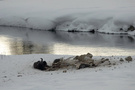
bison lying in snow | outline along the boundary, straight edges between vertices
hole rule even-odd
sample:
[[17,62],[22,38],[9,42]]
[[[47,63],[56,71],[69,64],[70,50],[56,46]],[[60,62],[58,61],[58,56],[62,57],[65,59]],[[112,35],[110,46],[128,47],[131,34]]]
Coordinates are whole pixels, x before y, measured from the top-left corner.
[[46,61],[43,61],[42,57],[41,60],[42,61],[38,61],[33,64],[33,67],[36,69],[45,70],[50,67],[48,66]]

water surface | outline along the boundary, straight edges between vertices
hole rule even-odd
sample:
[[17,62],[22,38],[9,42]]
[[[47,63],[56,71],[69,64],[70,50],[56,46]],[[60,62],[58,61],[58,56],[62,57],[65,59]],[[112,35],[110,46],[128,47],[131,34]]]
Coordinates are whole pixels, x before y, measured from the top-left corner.
[[135,36],[123,35],[112,35],[97,33],[93,34],[88,32],[76,32],[76,33],[57,31],[59,32],[42,31],[25,29],[6,27],[0,27],[0,54],[9,55],[13,55],[32,54],[49,54],[68,55],[77,55],[84,54],[89,52],[96,56],[100,56],[102,55],[104,56],[117,55],[121,56],[126,55],[135,55]]

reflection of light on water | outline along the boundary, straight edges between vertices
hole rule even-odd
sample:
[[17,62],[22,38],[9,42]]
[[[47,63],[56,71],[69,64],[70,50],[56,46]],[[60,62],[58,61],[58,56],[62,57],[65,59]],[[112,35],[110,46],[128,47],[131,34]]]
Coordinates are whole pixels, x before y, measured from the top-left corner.
[[9,41],[8,39],[10,39],[3,36],[0,36],[0,54],[9,55],[11,55],[10,48],[8,40]]
[[25,54],[40,53],[54,54],[63,55],[79,55],[89,53],[87,52],[91,53],[95,56],[109,56],[113,55],[122,56],[126,56],[131,55],[131,56],[135,55],[135,50],[133,49],[129,49],[113,47],[106,47],[108,46],[103,47],[93,46],[95,45],[91,46],[87,45],[88,46],[84,45],[74,45],[62,43],[55,43],[50,45],[34,44],[30,42],[26,41],[22,41],[21,39],[15,39],[13,40],[7,37],[1,36],[0,37],[0,54],[7,55]]
[[118,48],[112,47],[89,47],[91,46],[87,47],[81,46],[76,46],[67,44],[63,44],[58,43],[54,44],[54,48],[53,46],[54,52],[52,53],[57,54],[64,55],[62,54],[69,55],[76,55],[85,54],[89,52],[93,54],[95,56],[111,56],[112,55],[123,56],[132,55],[130,56],[134,55],[135,51],[131,50],[126,50]]

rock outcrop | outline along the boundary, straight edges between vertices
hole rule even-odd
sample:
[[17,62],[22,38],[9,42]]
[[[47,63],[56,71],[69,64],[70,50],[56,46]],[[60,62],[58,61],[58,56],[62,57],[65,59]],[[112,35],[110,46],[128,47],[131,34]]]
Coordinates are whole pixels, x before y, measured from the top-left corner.
[[[43,61],[42,57],[41,60],[42,61],[38,61],[33,64],[33,67],[36,69],[42,70],[51,71],[62,69],[77,68],[75,69],[90,68],[102,66],[111,65],[116,65],[115,62],[110,62],[112,61],[107,58],[102,58],[98,60],[95,60],[91,57],[93,57],[93,55],[89,53],[88,53],[83,55],[72,57],[70,57],[66,59],[61,58],[57,59],[54,60],[51,66],[48,66],[46,61]],[[130,62],[131,61],[133,60],[131,56],[129,56],[125,58],[125,62],[126,61]],[[120,60],[120,62],[124,62],[124,60],[124,59],[120,58],[119,62]]]
[[129,56],[124,59],[129,62],[133,60],[131,56]]

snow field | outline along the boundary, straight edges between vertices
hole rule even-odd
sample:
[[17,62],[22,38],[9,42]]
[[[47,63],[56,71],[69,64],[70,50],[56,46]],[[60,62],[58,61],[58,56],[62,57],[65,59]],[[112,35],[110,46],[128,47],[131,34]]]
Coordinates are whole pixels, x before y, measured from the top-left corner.
[[[49,63],[47,64],[51,64],[54,59],[63,57],[66,58],[70,57],[71,56],[61,55],[45,55],[41,54],[43,55],[20,55],[8,56],[4,56],[1,58],[0,59],[1,63],[0,64],[0,89],[3,90],[12,90],[16,89],[21,90],[38,90],[42,89],[53,90],[64,90],[62,89],[70,90],[79,89],[77,90],[87,89],[106,90],[128,90],[126,89],[134,90],[135,86],[135,82],[134,77],[135,73],[134,70],[135,58],[133,55],[133,61],[128,63],[129,62],[122,62],[124,63],[119,62],[120,57],[121,58],[125,58],[123,56],[117,57],[119,56],[114,56],[106,57],[110,59],[110,61],[115,61],[116,63],[116,65],[112,66],[104,66],[93,68],[87,68],[78,70],[74,69],[70,69],[65,73],[63,72],[64,70],[53,71],[49,72],[37,70],[32,68],[33,63],[41,58],[41,57]],[[97,57],[92,57],[97,60],[103,57],[101,57],[95,56]]]

